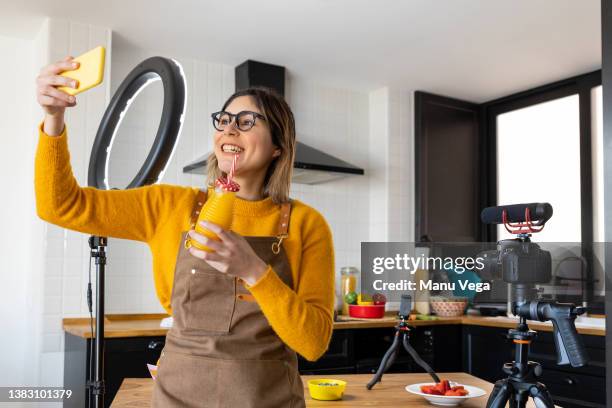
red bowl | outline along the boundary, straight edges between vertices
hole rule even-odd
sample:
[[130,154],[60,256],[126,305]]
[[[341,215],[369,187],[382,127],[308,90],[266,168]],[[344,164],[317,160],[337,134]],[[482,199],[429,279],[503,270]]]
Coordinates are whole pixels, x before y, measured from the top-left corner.
[[359,318],[380,318],[384,317],[385,305],[349,305],[349,316]]

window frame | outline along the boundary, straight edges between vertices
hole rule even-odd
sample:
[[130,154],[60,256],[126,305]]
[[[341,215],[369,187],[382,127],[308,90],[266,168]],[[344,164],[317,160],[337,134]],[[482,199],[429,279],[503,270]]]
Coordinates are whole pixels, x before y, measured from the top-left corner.
[[[487,102],[482,104],[484,124],[483,128],[482,171],[482,208],[497,205],[497,116],[505,113],[550,101],[577,94],[579,98],[580,147],[581,243],[586,244],[593,243],[593,182],[591,162],[592,154],[592,119],[593,109],[591,95],[591,90],[602,84],[602,78],[601,69],[586,74],[580,75],[531,89]],[[482,224],[482,236],[484,241],[497,242],[497,229],[495,225],[488,225]],[[593,300],[593,292],[594,288],[592,271],[589,265],[587,269],[587,282],[586,287],[587,301],[591,304]],[[595,310],[603,309],[603,305],[597,300]]]

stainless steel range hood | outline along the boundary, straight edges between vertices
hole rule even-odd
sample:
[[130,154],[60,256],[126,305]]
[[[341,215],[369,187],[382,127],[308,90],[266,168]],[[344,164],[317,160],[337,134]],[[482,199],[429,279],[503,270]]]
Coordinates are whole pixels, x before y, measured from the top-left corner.
[[[297,142],[296,147],[296,156],[293,173],[292,182],[303,184],[317,184],[341,178],[352,175],[364,175],[364,170],[302,143]],[[183,167],[183,173],[201,174],[205,173],[207,160],[208,154]]]
[[[353,175],[363,175],[365,170],[298,141],[296,145],[296,154],[292,182],[303,184],[318,184]],[[236,90],[242,89],[253,86],[266,86],[274,89],[281,94],[284,94],[285,72],[284,67],[248,60],[237,67],[235,72]],[[205,174],[206,162],[209,153],[182,168],[184,173]]]

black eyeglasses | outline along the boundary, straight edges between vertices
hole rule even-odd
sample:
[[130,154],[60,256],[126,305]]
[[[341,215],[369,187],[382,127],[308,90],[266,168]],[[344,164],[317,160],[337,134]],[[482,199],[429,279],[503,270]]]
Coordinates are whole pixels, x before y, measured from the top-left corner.
[[248,131],[254,126],[258,118],[265,120],[264,116],[256,112],[248,111],[242,111],[236,114],[223,111],[219,111],[211,114],[213,125],[217,131],[223,131],[235,120],[237,127],[240,131]]

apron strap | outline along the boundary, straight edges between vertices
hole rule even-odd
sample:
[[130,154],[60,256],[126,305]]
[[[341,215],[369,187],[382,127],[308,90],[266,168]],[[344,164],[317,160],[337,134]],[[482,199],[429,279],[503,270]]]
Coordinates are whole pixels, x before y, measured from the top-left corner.
[[274,254],[278,254],[280,251],[282,242],[288,235],[289,223],[290,217],[291,205],[290,201],[282,204],[281,205],[279,223],[277,233],[277,237],[275,237],[279,240],[273,243],[271,249]]
[[288,232],[290,216],[291,208],[291,202],[281,204],[280,215],[279,223],[277,231],[277,236],[287,236]]

